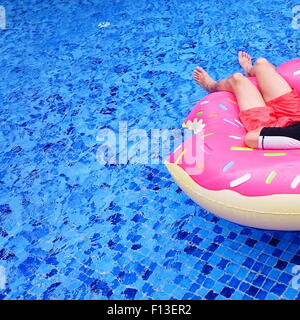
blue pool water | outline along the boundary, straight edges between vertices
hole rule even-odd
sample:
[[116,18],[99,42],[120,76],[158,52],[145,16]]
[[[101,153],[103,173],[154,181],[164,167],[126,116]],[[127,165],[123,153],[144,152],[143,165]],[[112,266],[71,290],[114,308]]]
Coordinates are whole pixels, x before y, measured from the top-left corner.
[[282,232],[258,230],[237,225],[216,217],[195,204],[176,186],[163,164],[100,165],[96,160],[96,153],[101,143],[95,139],[101,128],[117,129],[119,121],[127,121],[129,129],[145,129],[148,133],[152,128],[177,129],[196,101],[206,94],[191,81],[191,72],[198,63],[209,70],[214,77],[222,78],[240,70],[236,60],[237,50],[246,49],[255,58],[265,56],[276,64],[298,57],[300,29],[291,28],[292,8],[298,1],[274,0],[138,0],[9,1],[5,0],[1,2],[6,10],[6,30],[0,30],[0,64],[1,138],[0,173],[0,299],[300,299],[300,293],[295,266],[300,265],[300,232]]

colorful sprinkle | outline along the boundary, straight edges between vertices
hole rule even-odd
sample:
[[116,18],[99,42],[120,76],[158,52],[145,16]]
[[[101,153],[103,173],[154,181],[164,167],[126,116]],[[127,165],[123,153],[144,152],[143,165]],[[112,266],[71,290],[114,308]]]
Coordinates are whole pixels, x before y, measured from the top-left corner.
[[227,98],[228,101],[234,104],[237,104],[237,101],[235,101],[229,98],[228,100]]
[[297,187],[300,182],[300,175],[296,176],[293,180],[291,184],[291,188],[293,189],[297,188]]
[[213,132],[209,132],[211,133],[208,133],[202,136],[205,137],[210,136],[215,134]]
[[186,128],[187,127],[185,123],[183,123],[182,126],[184,128]]
[[300,74],[300,70],[298,70],[294,72],[293,75],[296,76]]
[[214,133],[212,132],[210,133],[208,133],[201,136],[198,138],[204,138],[208,136],[214,135]]
[[230,187],[232,187],[232,188],[241,184],[247,181],[251,178],[251,174],[249,173],[246,174],[230,182]]
[[210,101],[205,100],[205,101],[200,102],[201,105],[204,104],[208,103]]
[[283,156],[287,154],[283,152],[277,152],[279,153],[273,152],[275,153],[269,152],[271,153],[268,152],[263,154],[265,155],[263,156]]
[[230,135],[229,137],[235,139],[239,139],[240,141],[241,137],[239,137]]
[[227,110],[227,107],[225,105],[221,104],[218,105],[224,110]]
[[234,161],[231,161],[225,165],[222,170],[224,172],[226,172],[234,163]]
[[233,122],[229,120],[224,118],[223,120],[237,127],[240,127],[234,123]]
[[231,147],[231,150],[238,151],[249,151],[253,150],[253,148],[245,147]]
[[212,113],[207,116],[212,117],[217,117],[220,115],[216,113]]
[[243,127],[245,127],[243,125],[239,120],[235,119],[233,120],[235,121]]
[[203,114],[203,111],[200,111],[195,115],[200,116]]
[[265,184],[271,184],[274,178],[276,177],[277,173],[276,171],[272,171],[272,173],[271,171],[267,178],[265,182],[267,183]]
[[175,162],[173,163],[177,165],[178,164],[180,160],[186,152],[187,150],[188,149],[184,149],[179,155]]

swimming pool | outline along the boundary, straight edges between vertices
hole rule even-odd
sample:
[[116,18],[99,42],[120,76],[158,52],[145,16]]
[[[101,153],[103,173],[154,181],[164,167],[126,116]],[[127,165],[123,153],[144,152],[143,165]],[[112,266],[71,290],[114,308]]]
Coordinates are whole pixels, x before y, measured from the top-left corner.
[[141,0],[137,2],[129,0],[17,1],[4,1],[7,28],[0,31],[1,57],[0,61],[1,137],[2,151],[0,157],[0,299],[300,299],[299,289],[300,241],[299,232],[282,232],[258,230],[237,225],[218,218],[193,203],[174,183],[163,164],[141,164],[101,165],[95,158],[100,144],[96,136],[102,128],[118,129],[120,121],[126,121],[129,129],[177,129],[196,101],[206,94],[191,81],[191,72],[196,65],[202,65],[219,79],[239,70],[235,55],[239,49],[246,50],[256,58],[264,55],[276,65],[299,56],[299,30],[292,27],[294,1],[178,0]]

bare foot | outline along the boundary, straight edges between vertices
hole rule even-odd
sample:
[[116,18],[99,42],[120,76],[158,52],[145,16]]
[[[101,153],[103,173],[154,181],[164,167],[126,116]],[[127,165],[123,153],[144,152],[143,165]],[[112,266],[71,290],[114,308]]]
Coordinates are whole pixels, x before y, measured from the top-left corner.
[[247,53],[242,51],[239,51],[238,54],[238,59],[239,63],[243,69],[246,75],[249,76],[251,72],[252,66],[252,60],[251,56]]
[[211,78],[207,72],[202,68],[198,66],[194,71],[193,73],[193,77],[196,82],[203,88],[207,91],[210,92],[212,92],[216,90],[216,88],[217,82]]

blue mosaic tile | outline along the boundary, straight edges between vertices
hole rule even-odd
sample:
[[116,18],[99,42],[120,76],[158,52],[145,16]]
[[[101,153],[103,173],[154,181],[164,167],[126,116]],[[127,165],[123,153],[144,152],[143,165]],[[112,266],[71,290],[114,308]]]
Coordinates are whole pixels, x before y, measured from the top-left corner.
[[4,1],[0,4],[6,8],[7,28],[0,31],[1,57],[0,66],[1,82],[0,138],[2,149],[0,161],[0,299],[194,299],[220,300],[233,299],[300,299],[299,288],[293,288],[293,267],[300,264],[300,232],[266,231],[240,226],[216,217],[194,203],[176,185],[163,165],[140,164],[100,165],[96,160],[96,153],[100,145],[96,138],[99,130],[106,127],[117,130],[120,121],[127,121],[129,129],[133,129],[178,128],[196,101],[206,94],[190,80],[192,71],[198,63],[209,70],[214,77],[221,78],[240,70],[235,57],[237,50],[246,49],[256,58],[265,56],[277,65],[298,56],[299,31],[291,28],[292,8],[296,1],[243,1],[245,12],[235,0],[221,1],[214,0],[192,1],[174,0],[166,1],[142,0],[137,3],[129,0],[79,1],[64,3],[58,0]]

